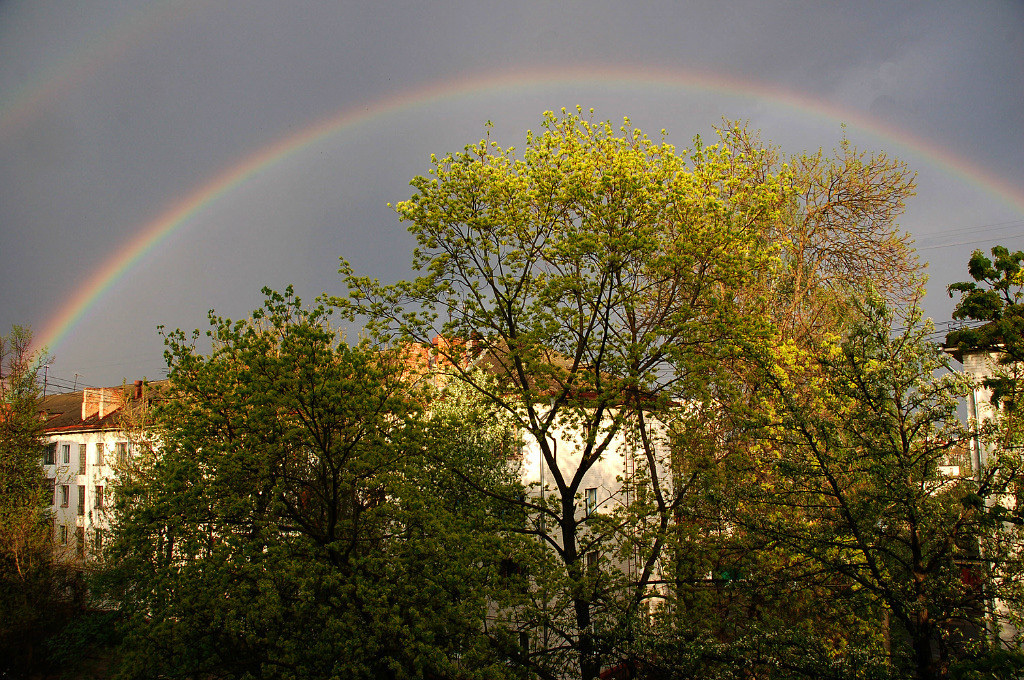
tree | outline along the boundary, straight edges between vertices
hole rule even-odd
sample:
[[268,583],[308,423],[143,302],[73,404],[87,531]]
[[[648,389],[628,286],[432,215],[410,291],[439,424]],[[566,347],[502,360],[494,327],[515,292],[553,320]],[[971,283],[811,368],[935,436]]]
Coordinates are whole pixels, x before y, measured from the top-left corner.
[[[945,677],[951,662],[985,640],[985,621],[990,598],[1007,596],[1005,569],[1013,569],[1012,535],[1003,531],[993,506],[999,506],[1021,472],[1020,458],[1012,451],[1002,451],[981,471],[953,470],[960,449],[969,438],[957,417],[958,400],[972,387],[969,377],[949,372],[947,357],[927,340],[932,328],[913,314],[906,329],[893,335],[893,314],[875,298],[864,310],[864,318],[841,343],[824,341],[810,355],[789,344],[763,360],[763,399],[747,423],[759,448],[758,465],[771,470],[768,480],[746,486],[735,519],[744,529],[767,540],[767,548],[795,558],[794,570],[815,573],[833,588],[869,606],[855,614],[865,623],[876,617],[878,629],[890,641],[893,661],[922,679]],[[905,639],[911,653],[904,658],[899,640]]]
[[991,251],[993,259],[989,259],[979,250],[974,251],[968,263],[968,272],[975,281],[950,284],[947,288],[951,298],[955,292],[962,295],[953,314],[954,319],[987,322],[986,326],[979,328],[963,329],[950,336],[955,344],[976,348],[998,348],[1010,354],[1011,361],[1024,360],[1024,347],[1018,340],[1024,336],[1024,311],[1020,308],[1024,300],[1023,281],[1021,275],[1021,267],[1024,262],[1024,251],[1011,252],[1003,246],[994,246]]
[[[727,415],[761,408],[761,378],[756,368],[743,361],[736,363],[735,387],[728,400],[718,398],[717,411],[674,433],[674,464],[688,471],[690,501],[679,507],[667,571],[673,584],[668,605],[659,614],[653,640],[636,651],[650,677],[683,675],[686,662],[696,677],[718,672],[724,677],[742,677],[753,669],[772,677],[858,677],[872,657],[867,651],[871,643],[849,608],[830,607],[835,598],[816,579],[780,565],[793,562],[789,556],[764,550],[767,538],[738,530],[729,517],[744,483],[771,484],[771,475],[760,467],[745,440],[746,424]],[[766,236],[775,254],[771,265],[760,271],[741,300],[751,313],[770,319],[775,337],[770,346],[794,344],[805,351],[856,323],[865,292],[872,289],[894,304],[904,306],[920,291],[920,267],[896,221],[914,188],[914,177],[905,164],[884,154],[860,152],[844,137],[834,153],[788,154],[762,141],[745,126],[727,121],[718,132],[740,159],[759,159],[761,175],[780,174],[789,189],[787,201]],[[668,658],[681,661],[669,671],[663,668]],[[761,350],[753,345],[746,359],[754,359]]]
[[[127,617],[124,675],[131,677],[391,677],[506,676],[501,635],[487,636],[484,586],[497,572],[488,521],[497,513],[459,497],[459,481],[438,473],[430,455],[459,455],[465,462],[492,454],[488,437],[469,439],[453,430],[454,415],[428,425],[419,416],[419,395],[409,384],[408,365],[401,357],[346,344],[328,324],[328,312],[321,307],[306,310],[290,292],[271,294],[250,321],[233,322],[211,315],[212,352],[206,357],[180,330],[166,335],[170,388],[156,414],[158,450],[137,452],[118,480],[108,583]],[[486,468],[496,486],[508,482],[499,464]]]
[[984,351],[998,355],[994,374],[984,379],[984,386],[992,390],[992,403],[1004,410],[1003,429],[1005,436],[1013,438],[1017,432],[1019,375],[1024,358],[1024,281],[1021,273],[1024,251],[1011,252],[1002,245],[991,249],[993,259],[989,259],[979,250],[974,251],[968,265],[968,272],[975,281],[953,283],[947,288],[950,296],[959,293],[961,297],[953,314],[953,319],[981,322],[980,326],[961,329],[948,333],[946,345],[961,351]]
[[[545,115],[542,133],[528,132],[522,159],[488,139],[433,162],[432,178],[414,178],[415,195],[395,208],[419,242],[412,264],[424,274],[414,281],[383,287],[342,265],[350,296],[333,302],[352,314],[365,314],[380,343],[432,345],[454,377],[480,393],[513,423],[543,462],[548,490],[538,485],[524,498],[514,499],[531,518],[524,532],[537,536],[556,558],[558,573],[543,584],[534,576],[535,589],[546,593],[531,616],[557,632],[558,646],[530,655],[537,669],[561,674],[574,667],[582,678],[595,678],[602,666],[616,662],[616,639],[632,635],[645,616],[674,514],[686,495],[689,480],[673,477],[664,439],[668,421],[679,416],[679,399],[694,403],[693,413],[706,411],[730,384],[723,377],[737,358],[738,340],[764,336],[766,327],[740,303],[771,259],[769,236],[789,198],[781,177],[766,173],[762,151],[730,148],[728,135],[719,145],[705,146],[698,140],[685,156],[665,142],[656,143],[626,122],[617,134],[611,125],[564,112]],[[582,511],[583,493],[598,468],[628,448],[637,468],[608,505],[620,508],[615,513]],[[625,568],[618,552],[630,552],[633,568]],[[486,382],[474,368],[485,366]]]
[[40,392],[35,379],[42,355],[31,350],[31,332],[15,325],[7,336],[0,336],[0,613],[0,673],[26,673],[45,666],[45,654],[40,653],[41,644],[55,631],[63,608],[59,600],[66,571],[55,559],[52,545],[53,531],[48,511],[49,502],[41,470],[43,420],[39,418]]
[[776,328],[788,339],[814,338],[856,321],[857,302],[869,288],[895,303],[909,303],[921,289],[921,267],[910,246],[910,235],[899,231],[897,219],[903,212],[906,200],[915,194],[915,176],[904,162],[880,152],[868,153],[857,149],[845,136],[830,156],[823,152],[787,154],[772,145],[763,145],[757,134],[737,122],[726,121],[718,132],[728,147],[737,151],[740,159],[759,159],[761,176],[780,175],[788,182],[788,202],[767,234],[778,255],[774,267],[766,269],[758,280],[758,289]]

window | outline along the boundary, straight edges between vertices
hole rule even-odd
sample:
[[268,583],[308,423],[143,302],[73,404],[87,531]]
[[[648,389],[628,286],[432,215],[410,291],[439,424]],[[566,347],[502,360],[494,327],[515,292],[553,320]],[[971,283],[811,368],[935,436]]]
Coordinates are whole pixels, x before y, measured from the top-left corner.
[[514,576],[518,576],[523,574],[523,567],[514,558],[506,557],[501,559],[498,565],[498,571],[499,575],[505,578],[510,578]]
[[587,488],[585,491],[585,513],[588,517],[597,510],[597,488]]
[[115,447],[118,465],[123,465],[127,463],[128,453],[128,446],[127,442],[116,442]]
[[61,507],[65,507],[65,508],[69,506],[69,485],[61,485]]
[[586,553],[585,557],[586,561],[586,567],[589,572],[597,568],[598,562],[598,551],[591,551]]
[[63,524],[59,526],[59,539],[61,545],[67,545],[68,541],[68,526]]
[[103,542],[103,533],[104,533],[102,529],[96,529],[94,532],[93,548],[95,552],[99,552],[102,550]]
[[70,451],[71,447],[70,444],[61,444],[61,462],[66,465],[70,464]]
[[95,488],[95,509],[103,509],[104,507],[103,486],[97,485]]
[[47,478],[47,482],[49,489],[49,496],[51,500],[50,506],[56,505],[57,501],[56,486],[56,478]]
[[86,459],[87,445],[83,443],[84,444],[79,444],[79,474],[86,474],[87,467],[86,464]]
[[104,464],[104,459],[105,447],[103,442],[97,442],[95,445],[96,451],[95,455],[96,459],[96,465],[100,466]]
[[86,487],[83,485],[78,485],[78,501],[77,514],[81,516],[85,514],[85,491]]
[[56,446],[56,442],[48,445],[44,448],[43,455],[43,465],[55,465]]
[[80,557],[84,557],[85,542],[84,527],[78,526],[80,527],[76,527],[76,554]]
[[510,429],[506,429],[500,436],[498,447],[498,452],[500,456],[506,460],[517,461],[521,461],[523,456],[523,442],[517,431]]

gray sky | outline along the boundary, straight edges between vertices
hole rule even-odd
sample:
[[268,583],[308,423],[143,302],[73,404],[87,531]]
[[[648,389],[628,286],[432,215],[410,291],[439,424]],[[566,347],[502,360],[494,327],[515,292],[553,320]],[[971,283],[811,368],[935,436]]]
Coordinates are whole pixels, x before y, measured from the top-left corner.
[[[904,158],[918,173],[919,189],[900,225],[913,234],[931,277],[925,310],[942,323],[953,308],[943,288],[964,277],[970,251],[998,244],[1024,249],[1024,4],[1017,2],[940,3],[688,2],[345,2],[9,0],[0,2],[0,287],[0,332],[23,323],[51,342],[51,375],[60,381],[105,385],[165,375],[158,326],[205,329],[207,309],[237,319],[261,304],[260,287],[293,284],[304,299],[341,291],[337,257],[344,256],[361,272],[386,280],[409,276],[411,240],[386,204],[410,197],[409,179],[426,171],[430,152],[443,154],[480,139],[484,122],[492,119],[499,142],[519,145],[547,108],[592,106],[600,119],[630,118],[648,133],[664,129],[680,148],[725,117],[744,120],[790,152],[836,145],[843,121],[856,145]],[[141,236],[170,223],[178,226],[139,257],[125,253]],[[272,153],[320,123],[328,132],[278,158]]]

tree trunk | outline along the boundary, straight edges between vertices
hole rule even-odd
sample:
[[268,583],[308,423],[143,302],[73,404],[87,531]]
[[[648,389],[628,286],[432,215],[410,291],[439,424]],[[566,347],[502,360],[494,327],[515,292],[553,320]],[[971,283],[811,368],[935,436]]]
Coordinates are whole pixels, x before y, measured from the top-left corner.
[[916,624],[912,632],[916,671],[916,677],[920,680],[935,680],[936,676],[932,655],[932,625],[927,607],[922,607],[917,614]]
[[590,608],[590,601],[580,598],[574,598],[574,606],[579,630],[578,649],[581,673],[581,680],[593,680],[599,677],[600,670],[600,660],[594,648],[594,641],[591,629],[592,622]]
[[561,532],[563,542],[565,565],[571,580],[575,583],[573,602],[577,633],[577,651],[579,659],[581,680],[593,680],[599,677],[600,670],[600,659],[595,649],[591,613],[592,599],[585,588],[586,571],[584,567],[584,557],[578,553],[577,534],[578,524],[575,517],[575,492],[563,495],[562,502]]

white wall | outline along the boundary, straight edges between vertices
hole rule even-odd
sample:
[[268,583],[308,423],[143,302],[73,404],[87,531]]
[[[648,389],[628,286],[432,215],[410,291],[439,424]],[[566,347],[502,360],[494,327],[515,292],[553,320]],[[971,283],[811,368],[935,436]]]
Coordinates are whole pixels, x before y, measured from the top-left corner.
[[[109,514],[112,501],[110,482],[114,476],[118,442],[127,445],[126,439],[117,431],[58,433],[44,437],[48,444],[57,444],[54,465],[43,465],[44,477],[54,480],[54,495],[50,498],[53,515],[55,543],[68,559],[95,554],[97,531],[103,532],[109,528]],[[97,464],[97,443],[104,447],[102,464]],[[80,447],[85,444],[85,469],[80,467]],[[80,494],[84,490],[84,511],[79,515]],[[67,487],[67,506],[63,504],[62,487]],[[80,554],[78,549],[79,529],[84,546]],[[96,487],[102,487],[104,497],[100,503]],[[64,462],[63,452],[67,446],[68,462]]]

